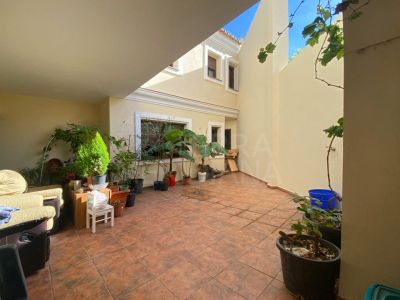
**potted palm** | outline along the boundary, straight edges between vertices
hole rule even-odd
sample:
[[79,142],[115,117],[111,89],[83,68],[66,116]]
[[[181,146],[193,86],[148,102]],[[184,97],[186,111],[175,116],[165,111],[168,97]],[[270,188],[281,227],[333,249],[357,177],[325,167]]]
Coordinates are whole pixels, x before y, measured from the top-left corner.
[[205,182],[207,177],[207,169],[205,163],[205,159],[209,157],[216,157],[217,155],[221,155],[226,153],[226,152],[225,148],[221,145],[215,142],[212,142],[208,143],[205,135],[196,135],[195,139],[194,140],[200,155],[201,155],[201,164],[199,168],[198,176],[198,180],[201,182]]
[[150,122],[142,124],[142,132],[146,132],[147,134],[140,136],[141,140],[141,153],[145,153],[147,162],[156,164],[157,166],[156,180],[154,182],[154,189],[157,191],[161,190],[163,183],[160,179],[160,167],[164,168],[164,175],[166,171],[165,168],[166,168],[164,159],[166,158],[165,151],[164,139],[162,127],[157,124],[151,123],[153,122]]
[[79,175],[86,177],[91,181],[93,185],[105,185],[107,168],[110,161],[109,152],[108,154],[107,148],[99,132],[96,132],[93,138],[80,145],[78,149],[76,154],[75,167]]
[[168,175],[169,179],[169,185],[173,187],[176,183],[176,171],[173,170],[173,158],[179,155],[179,151],[186,147],[183,137],[184,134],[182,130],[170,126],[166,130],[164,136],[164,143],[163,145],[165,153],[169,160],[169,171]]
[[[193,156],[191,152],[191,147],[194,141],[195,141],[196,135],[193,131],[184,128],[183,133],[183,139],[185,143],[184,147],[179,151],[179,155],[182,159],[182,179],[183,185],[190,185],[191,183],[191,167],[194,160]],[[188,161],[189,163],[188,173],[186,173],[184,165],[185,165],[185,161]]]

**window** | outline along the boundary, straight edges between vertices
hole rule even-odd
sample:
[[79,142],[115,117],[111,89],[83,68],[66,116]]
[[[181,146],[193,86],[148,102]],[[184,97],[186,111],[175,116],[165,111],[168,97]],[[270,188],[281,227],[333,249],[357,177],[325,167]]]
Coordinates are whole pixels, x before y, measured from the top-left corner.
[[234,83],[235,79],[234,72],[234,67],[230,65],[229,66],[229,88],[233,89],[235,88]]
[[223,80],[224,74],[223,70],[224,55],[216,50],[212,48],[205,44],[204,49],[204,78],[211,81],[219,84],[223,84]]
[[231,129],[225,129],[225,149],[230,150],[231,148]]
[[183,74],[183,70],[182,66],[181,59],[179,59],[169,64],[164,70],[165,71],[172,74],[177,75],[181,75]]
[[217,65],[217,61],[214,57],[208,56],[208,77],[216,79],[217,73],[217,68],[216,63]]
[[237,62],[231,58],[228,58],[227,60],[226,75],[227,79],[226,86],[226,90],[233,92],[237,92],[239,83],[238,80],[238,62]]
[[218,132],[220,128],[218,127],[216,127],[212,126],[212,134],[211,141],[214,142],[218,142]]
[[[141,119],[141,150],[146,151],[150,149],[152,145],[154,145],[163,141],[165,132],[171,127],[176,128],[181,130],[185,129],[185,124],[165,121],[161,121]],[[154,156],[157,156],[157,153],[153,153]],[[174,157],[179,157],[179,155],[174,155]]]
[[218,143],[223,146],[225,145],[225,124],[221,122],[208,121],[208,125],[207,136],[207,141],[210,142],[214,142]]
[[172,126],[179,129],[192,129],[192,119],[173,116],[155,114],[143,112],[135,112],[135,148],[141,150],[148,150],[150,146],[155,144],[158,141],[163,138],[163,134],[169,126]]

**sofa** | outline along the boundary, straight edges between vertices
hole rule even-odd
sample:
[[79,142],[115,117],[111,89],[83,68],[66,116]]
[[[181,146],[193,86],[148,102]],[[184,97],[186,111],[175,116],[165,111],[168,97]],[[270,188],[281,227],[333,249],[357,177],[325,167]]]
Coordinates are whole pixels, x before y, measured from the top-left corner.
[[6,223],[0,225],[0,246],[7,245],[15,245],[17,246],[21,262],[25,275],[28,275],[44,267],[46,262],[49,258],[50,252],[50,244],[49,233],[53,227],[53,218],[57,215],[53,206],[44,206],[43,196],[37,195],[22,194],[13,196],[3,197],[0,200],[0,206],[4,206],[17,208],[18,210],[11,212],[11,219]]
[[10,170],[0,170],[0,200],[5,201],[9,199],[29,199],[30,195],[38,195],[42,196],[43,206],[52,206],[55,210],[55,215],[50,224],[52,229],[49,234],[56,234],[60,227],[62,211],[64,204],[62,187],[59,185],[53,185],[37,187],[29,187],[24,177],[16,171]]

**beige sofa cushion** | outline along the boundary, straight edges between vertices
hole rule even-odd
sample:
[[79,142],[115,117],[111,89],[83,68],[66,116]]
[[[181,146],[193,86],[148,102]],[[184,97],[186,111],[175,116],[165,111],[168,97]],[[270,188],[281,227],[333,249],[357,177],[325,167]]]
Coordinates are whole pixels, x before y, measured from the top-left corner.
[[25,192],[27,189],[27,183],[23,176],[17,172],[16,171],[8,170],[0,170],[0,196],[3,195],[21,194]]
[[0,230],[14,225],[30,221],[38,220],[43,219],[47,219],[47,230],[51,230],[53,226],[53,217],[55,216],[55,212],[54,207],[47,206],[43,207],[28,208],[15,211],[11,213],[11,218],[9,222],[5,224],[0,225]]

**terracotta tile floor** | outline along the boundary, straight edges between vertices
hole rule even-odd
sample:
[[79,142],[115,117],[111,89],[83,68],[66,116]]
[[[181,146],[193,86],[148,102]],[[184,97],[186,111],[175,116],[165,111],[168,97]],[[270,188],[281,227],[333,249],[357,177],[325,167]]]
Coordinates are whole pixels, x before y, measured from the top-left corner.
[[124,216],[116,219],[114,228],[104,224],[99,225],[96,235],[85,229],[81,230],[67,229],[51,237],[51,256],[46,268],[27,278],[31,299],[236,299],[296,299],[283,287],[280,260],[275,244],[279,228],[288,229],[291,221],[299,216],[285,192],[267,188],[265,184],[241,173],[235,173],[201,184],[195,181],[191,186],[177,186],[166,192],[156,192],[148,188],[137,197],[136,206],[125,209]]

